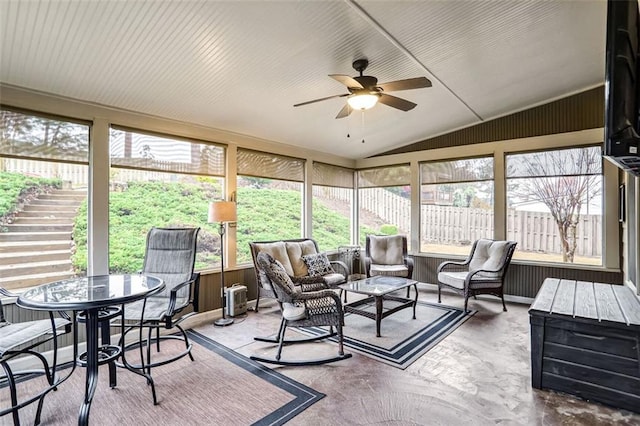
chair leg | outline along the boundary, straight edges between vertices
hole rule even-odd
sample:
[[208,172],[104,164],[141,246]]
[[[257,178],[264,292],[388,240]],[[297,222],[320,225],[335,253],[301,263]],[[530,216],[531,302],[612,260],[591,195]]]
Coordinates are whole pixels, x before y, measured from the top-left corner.
[[149,327],[148,331],[147,340],[146,354],[147,360],[147,366],[146,371],[149,376],[151,374],[151,370],[150,366],[151,362],[151,347],[153,343],[152,339],[153,331],[153,327]]
[[276,360],[280,361],[282,349],[283,346],[286,328],[286,321],[283,317],[281,324],[280,332],[279,337],[279,343],[277,352],[276,356]]
[[260,284],[258,284],[257,289],[257,293],[256,302],[254,310],[257,314],[259,305],[260,297]]
[[438,303],[441,303],[441,287],[439,283],[438,286]]
[[344,355],[343,336],[343,327],[341,322],[339,322],[337,326],[338,342],[339,347],[338,348],[339,356],[343,356]]
[[507,312],[507,309],[505,303],[504,297],[504,293],[502,291],[500,296],[501,296],[503,308],[503,312]]
[[[11,369],[7,363],[3,362],[1,364],[5,372],[10,392],[11,402],[13,408],[18,404],[17,400],[16,383]],[[16,408],[12,412],[14,423],[14,425],[20,425],[20,421],[18,411]]]
[[179,325],[175,325],[175,327],[179,329],[184,339],[186,350],[188,350],[188,356],[190,357],[191,361],[195,361],[190,349],[190,343],[187,335],[184,329]]

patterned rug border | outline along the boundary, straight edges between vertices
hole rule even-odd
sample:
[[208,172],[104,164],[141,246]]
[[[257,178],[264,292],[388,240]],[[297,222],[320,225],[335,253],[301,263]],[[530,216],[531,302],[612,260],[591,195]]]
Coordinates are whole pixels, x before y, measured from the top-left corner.
[[[389,349],[345,335],[344,340],[344,345],[359,353],[381,362],[404,370],[410,365],[440,342],[475,314],[475,309],[466,314],[463,309],[440,304],[418,301],[418,305],[446,311],[444,315],[440,316],[437,320],[429,323],[416,332]],[[319,327],[300,327],[299,331],[313,335],[319,335],[326,331]],[[337,342],[337,338],[332,336],[331,341]],[[348,328],[344,329],[348,334]]]
[[277,410],[259,420],[252,424],[257,426],[276,425],[282,425],[289,421],[309,407],[326,396],[325,394],[318,392],[311,388],[244,356],[200,333],[189,329],[187,333],[190,339],[207,349],[212,351],[241,368],[293,395],[295,399],[284,405]]

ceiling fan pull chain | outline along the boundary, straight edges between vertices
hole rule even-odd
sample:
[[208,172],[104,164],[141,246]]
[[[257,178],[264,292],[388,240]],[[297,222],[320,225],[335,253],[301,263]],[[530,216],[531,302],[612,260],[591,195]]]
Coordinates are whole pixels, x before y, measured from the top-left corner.
[[362,122],[361,120],[362,128],[362,143],[365,143],[365,138],[364,140],[365,134],[365,112],[363,109],[361,113],[362,115]]

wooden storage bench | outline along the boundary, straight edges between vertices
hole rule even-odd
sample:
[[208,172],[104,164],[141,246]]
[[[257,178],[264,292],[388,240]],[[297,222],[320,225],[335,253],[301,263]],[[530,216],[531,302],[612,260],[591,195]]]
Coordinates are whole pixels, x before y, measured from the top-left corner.
[[532,387],[540,389],[544,388],[565,392],[587,399],[640,413],[640,299],[627,286],[547,278],[530,308]]

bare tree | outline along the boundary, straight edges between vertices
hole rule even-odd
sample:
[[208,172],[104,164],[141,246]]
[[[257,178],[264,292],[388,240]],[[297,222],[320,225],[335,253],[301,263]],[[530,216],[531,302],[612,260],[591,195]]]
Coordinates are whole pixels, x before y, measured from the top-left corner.
[[522,157],[522,161],[516,161],[509,165],[510,169],[508,173],[512,176],[526,177],[514,185],[514,191],[524,201],[538,201],[546,205],[555,221],[559,232],[562,254],[564,262],[573,262],[577,245],[577,230],[584,207],[588,207],[590,201],[601,194],[601,185],[602,161],[599,149],[594,147],[554,151],[549,151],[526,155]]

